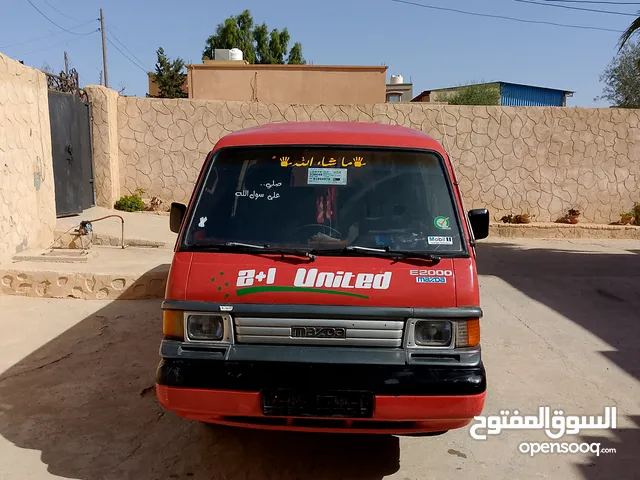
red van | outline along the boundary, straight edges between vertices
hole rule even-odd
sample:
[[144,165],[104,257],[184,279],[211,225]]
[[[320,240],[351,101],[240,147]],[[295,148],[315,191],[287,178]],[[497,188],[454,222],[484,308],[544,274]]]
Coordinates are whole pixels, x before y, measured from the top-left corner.
[[451,161],[440,144],[426,134],[405,127],[363,123],[311,122],[273,124],[241,130],[223,137],[206,158],[188,206],[173,203],[170,218],[171,230],[179,233],[163,304],[163,335],[155,388],[161,405],[181,416],[196,421],[254,428],[355,433],[413,434],[445,431],[465,426],[484,409],[486,381],[480,346],[480,305],[474,242],[489,235],[489,212],[485,209],[465,211]]

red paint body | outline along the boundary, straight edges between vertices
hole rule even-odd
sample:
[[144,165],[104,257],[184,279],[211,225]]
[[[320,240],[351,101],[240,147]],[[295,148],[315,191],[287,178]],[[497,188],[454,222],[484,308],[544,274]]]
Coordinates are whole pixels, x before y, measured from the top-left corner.
[[[444,258],[435,266],[426,266],[424,262],[395,262],[389,259],[369,257],[341,257],[319,256],[312,264],[301,258],[272,255],[258,255],[176,252],[171,266],[165,299],[224,303],[285,304],[357,306],[448,308],[463,306],[479,306],[479,292],[477,280],[475,250],[468,244],[470,258]],[[482,411],[485,394],[463,396],[375,396],[374,416],[370,419],[338,421],[324,418],[316,424],[291,418],[268,424],[259,422],[262,417],[259,392],[250,392],[180,388],[157,385],[157,396],[163,406],[186,418],[201,421],[243,426],[311,431],[393,433],[397,434],[446,430],[463,427]],[[351,145],[408,148],[436,151],[445,159],[446,169],[453,183],[456,208],[461,219],[466,217],[450,160],[439,143],[420,132],[386,125],[335,122],[320,129],[313,123],[285,124],[251,128],[225,136],[216,145],[212,153],[222,148],[236,146],[275,145]],[[235,281],[240,270],[253,269],[265,271],[277,267],[276,285],[291,285],[299,268],[315,268],[319,270],[377,274],[391,271],[392,279],[389,289],[363,290],[337,287],[342,292],[363,294],[369,298],[320,294],[315,292],[260,292],[244,296],[236,293]],[[423,269],[452,271],[451,282],[432,285],[428,288],[413,281],[410,271]],[[198,191],[207,167],[212,160],[212,154],[207,159],[198,179],[194,192]],[[471,236],[468,222],[462,221],[466,242]],[[391,422],[389,428],[381,427],[379,422]],[[188,209],[193,208],[193,198]]]
[[[175,388],[156,385],[157,398],[164,407],[172,410],[182,417],[203,422],[223,424],[234,426],[249,426],[253,428],[320,432],[406,434],[421,432],[432,432],[449,430],[466,426],[470,423],[474,415],[478,415],[482,410],[486,394],[462,396],[375,396],[374,418],[368,419],[347,420],[275,417],[275,421],[261,424],[262,414],[259,392],[253,392]],[[389,426],[385,429],[380,422],[386,422]]]

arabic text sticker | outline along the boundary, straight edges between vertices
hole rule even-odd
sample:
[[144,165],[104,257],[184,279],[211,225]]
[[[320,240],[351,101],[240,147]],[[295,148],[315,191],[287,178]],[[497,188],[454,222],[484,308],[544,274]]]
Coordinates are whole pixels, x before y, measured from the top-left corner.
[[452,237],[440,236],[429,236],[428,239],[428,244],[433,245],[453,245],[453,239]]
[[307,183],[310,185],[347,185],[347,169],[335,168],[308,168],[308,176]]

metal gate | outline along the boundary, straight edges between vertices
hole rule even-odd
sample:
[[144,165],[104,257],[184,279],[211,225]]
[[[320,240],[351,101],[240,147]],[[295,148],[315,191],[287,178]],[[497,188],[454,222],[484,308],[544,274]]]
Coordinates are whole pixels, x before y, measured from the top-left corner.
[[52,143],[53,166],[55,190],[56,212],[58,217],[67,216],[81,213],[85,209],[95,205],[94,179],[91,136],[91,128],[90,105],[81,98],[77,87],[68,93],[55,90],[68,90],[68,79],[62,78],[62,88],[55,80],[61,78],[53,75],[47,75],[49,87],[48,95]]

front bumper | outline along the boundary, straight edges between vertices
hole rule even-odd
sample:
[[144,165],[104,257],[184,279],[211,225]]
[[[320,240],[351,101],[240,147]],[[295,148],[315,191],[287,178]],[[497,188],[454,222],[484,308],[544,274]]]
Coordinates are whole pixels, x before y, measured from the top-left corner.
[[[270,429],[359,433],[386,433],[403,434],[449,430],[462,427],[470,423],[473,417],[480,414],[484,405],[486,386],[485,370],[482,364],[474,367],[445,367],[418,365],[345,365],[267,362],[241,362],[162,359],[157,371],[156,390],[159,401],[166,408],[186,418],[205,422]],[[367,391],[373,393],[373,411],[370,418],[299,417],[264,416],[262,408],[261,389],[288,389],[300,391]]]

